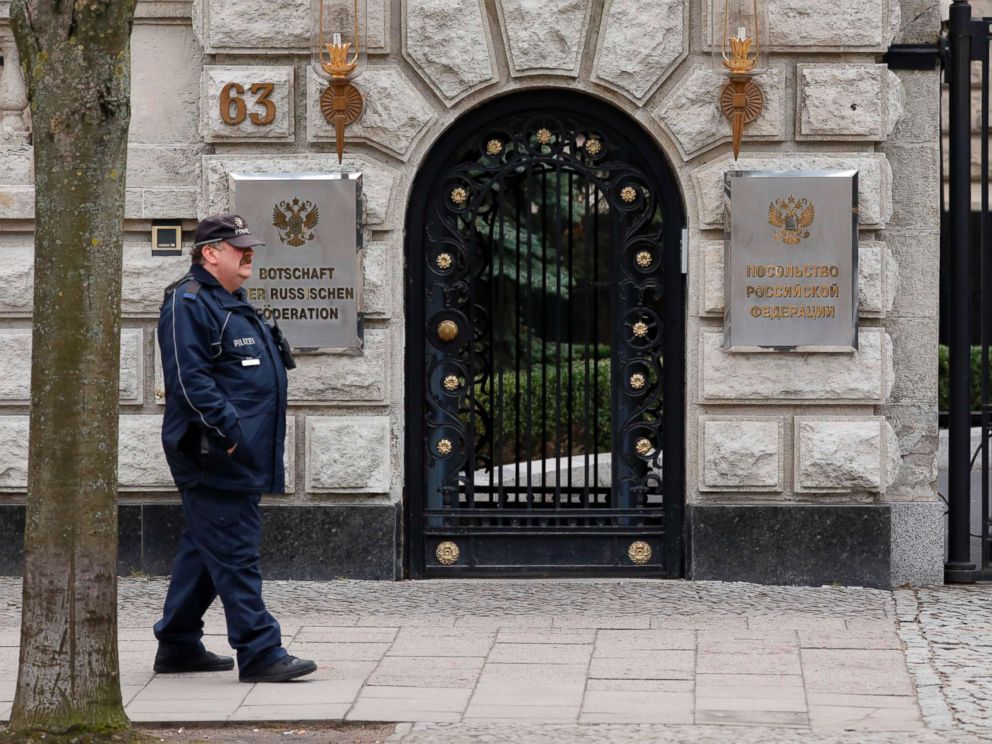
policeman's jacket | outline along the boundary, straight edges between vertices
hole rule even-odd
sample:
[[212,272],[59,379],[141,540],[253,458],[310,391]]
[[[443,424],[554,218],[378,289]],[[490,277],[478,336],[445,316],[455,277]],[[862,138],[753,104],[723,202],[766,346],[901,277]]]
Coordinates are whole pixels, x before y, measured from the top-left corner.
[[166,291],[157,328],[165,383],[166,403],[162,434],[164,452],[177,487],[182,490],[198,486],[244,493],[281,493],[285,491],[284,450],[287,391],[287,374],[270,326],[246,299],[244,288],[229,294],[207,270],[194,263],[188,275]]

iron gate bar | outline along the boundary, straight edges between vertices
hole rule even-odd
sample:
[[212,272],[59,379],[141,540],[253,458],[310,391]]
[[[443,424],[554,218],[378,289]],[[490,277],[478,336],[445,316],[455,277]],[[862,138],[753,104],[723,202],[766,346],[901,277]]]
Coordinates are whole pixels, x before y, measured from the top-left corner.
[[949,259],[951,284],[956,290],[950,299],[956,323],[951,324],[949,343],[949,511],[948,515],[949,545],[948,560],[945,565],[945,582],[950,583],[974,582],[975,564],[970,562],[970,469],[969,456],[970,434],[970,307],[969,299],[970,193],[970,129],[971,8],[966,0],[954,0],[949,14],[950,65],[947,71],[950,81],[949,127],[950,139],[950,254]]
[[992,580],[992,515],[990,511],[989,468],[990,464],[989,439],[992,434],[992,407],[990,403],[990,378],[989,347],[992,342],[992,256],[990,252],[989,205],[989,133],[990,43],[992,39],[992,19],[972,20],[972,60],[982,64],[982,79],[981,84],[982,104],[980,128],[981,158],[980,182],[981,186],[981,209],[979,225],[982,272],[981,306],[983,310],[982,319],[982,404],[981,408],[982,462],[981,541],[981,579]]
[[[951,5],[946,37],[941,43],[946,79],[950,88],[949,123],[949,207],[946,216],[950,314],[954,319],[948,330],[950,370],[949,440],[948,561],[944,568],[947,583],[970,583],[977,579],[992,580],[992,520],[989,475],[992,457],[989,440],[992,435],[992,391],[990,351],[992,344],[992,250],[989,217],[989,133],[990,43],[992,39],[992,19],[972,19],[969,2],[957,0]],[[980,162],[980,210],[977,222],[979,258],[978,274],[980,361],[980,448],[970,453],[971,313],[970,307],[972,274],[969,270],[972,234],[971,216],[971,64],[981,63]],[[981,507],[979,541],[981,556],[979,569],[971,559],[971,466],[981,453]]]

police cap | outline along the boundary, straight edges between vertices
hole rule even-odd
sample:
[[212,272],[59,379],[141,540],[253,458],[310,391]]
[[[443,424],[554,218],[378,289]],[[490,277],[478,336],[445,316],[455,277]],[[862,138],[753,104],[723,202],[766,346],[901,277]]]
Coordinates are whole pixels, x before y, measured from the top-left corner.
[[224,241],[237,248],[242,249],[252,248],[265,245],[262,241],[251,234],[244,220],[241,216],[226,212],[208,216],[198,223],[195,234],[195,246],[201,246]]

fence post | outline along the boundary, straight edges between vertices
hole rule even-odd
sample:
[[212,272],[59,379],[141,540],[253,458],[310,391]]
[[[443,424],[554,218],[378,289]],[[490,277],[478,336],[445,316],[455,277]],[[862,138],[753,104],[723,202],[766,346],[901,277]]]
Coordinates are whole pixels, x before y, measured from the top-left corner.
[[949,25],[950,60],[948,69],[950,89],[949,124],[949,256],[951,321],[949,331],[949,468],[948,559],[945,565],[945,583],[969,583],[975,580],[975,564],[971,561],[970,538],[970,363],[971,329],[970,306],[971,299],[969,262],[970,244],[971,180],[971,8],[967,0],[955,0],[950,8]]

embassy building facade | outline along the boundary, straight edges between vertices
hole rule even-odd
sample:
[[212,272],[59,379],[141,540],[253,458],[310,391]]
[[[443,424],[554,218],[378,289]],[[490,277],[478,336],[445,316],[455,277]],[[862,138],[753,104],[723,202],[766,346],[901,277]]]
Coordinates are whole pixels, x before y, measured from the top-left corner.
[[[138,0],[132,43],[132,98],[123,276],[120,400],[120,570],[167,574],[183,521],[160,441],[164,394],[155,329],[163,289],[186,272],[195,221],[217,211],[236,210],[263,239],[250,296],[281,322],[298,352],[289,383],[286,459],[288,494],[266,496],[263,565],[269,578],[364,578],[603,575],[877,586],[942,582],[945,509],[937,494],[937,367],[940,194],[939,72],[890,69],[881,59],[893,43],[933,43],[941,26],[938,0],[768,0],[768,67],[754,78],[764,104],[753,109],[750,91],[723,103],[750,115],[737,161],[720,95],[728,81],[711,66],[710,0],[368,0],[368,62],[353,82],[364,98],[364,113],[346,129],[344,159],[339,165],[333,127],[321,110],[322,82],[310,65],[310,0]],[[0,539],[0,571],[20,571],[28,451],[34,207],[31,126],[6,3],[0,0]],[[291,252],[346,237],[353,257],[292,274]],[[341,322],[355,338],[339,348],[293,340],[291,322]],[[292,191],[300,181],[327,185],[327,200]],[[180,226],[176,251],[161,237]]]

